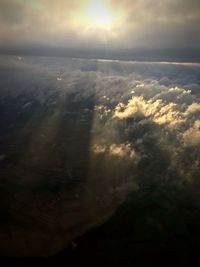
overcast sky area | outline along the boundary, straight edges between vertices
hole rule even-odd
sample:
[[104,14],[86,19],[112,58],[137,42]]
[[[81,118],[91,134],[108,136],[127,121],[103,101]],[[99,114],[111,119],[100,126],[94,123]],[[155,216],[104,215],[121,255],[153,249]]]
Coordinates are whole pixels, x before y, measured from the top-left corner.
[[[135,51],[171,51],[169,52],[164,52],[166,59],[172,57],[176,61],[176,55],[182,54],[177,59],[184,54],[186,58],[191,61],[199,61],[200,35],[200,0],[165,0],[161,1],[151,0],[91,0],[74,1],[66,0],[0,0],[0,48],[1,53],[9,51],[10,49],[22,52],[27,50],[32,52],[41,50],[40,54],[47,50],[54,51],[61,47],[60,54],[71,49],[87,51],[96,51],[96,57],[98,57],[98,51],[105,55],[110,53],[110,57],[115,57],[120,56],[121,51],[126,51],[125,59],[134,59]],[[171,53],[168,57],[167,53]]]

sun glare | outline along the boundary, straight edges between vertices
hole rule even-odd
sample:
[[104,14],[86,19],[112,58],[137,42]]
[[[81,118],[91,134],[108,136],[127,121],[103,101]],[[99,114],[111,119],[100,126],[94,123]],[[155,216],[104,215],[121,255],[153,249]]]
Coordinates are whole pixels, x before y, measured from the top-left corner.
[[107,6],[105,1],[95,0],[90,0],[88,5],[87,14],[88,21],[94,25],[95,26],[108,28],[112,27],[112,25],[114,21],[114,16],[108,6]]
[[81,28],[81,34],[85,34],[89,35],[90,33],[94,34],[95,31],[98,35],[98,30],[101,30],[101,33],[105,32],[106,36],[111,35],[116,37],[119,32],[120,26],[122,25],[125,16],[124,11],[119,4],[114,7],[112,0],[86,0],[81,3],[79,8],[72,14],[72,22],[75,27],[80,30]]

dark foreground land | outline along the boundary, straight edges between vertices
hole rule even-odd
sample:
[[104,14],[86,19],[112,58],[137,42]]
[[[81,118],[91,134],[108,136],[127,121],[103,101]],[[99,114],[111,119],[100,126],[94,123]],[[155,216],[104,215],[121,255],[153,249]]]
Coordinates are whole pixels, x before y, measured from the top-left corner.
[[54,256],[47,258],[2,258],[8,263],[16,264],[18,263],[26,265],[37,264],[45,266],[55,265],[76,266],[139,266],[196,266],[200,263],[199,259],[200,239],[200,230],[199,228],[200,216],[194,206],[194,199],[186,192],[171,192],[171,196],[163,192],[159,194],[154,190],[150,192],[142,192],[139,194],[130,195],[128,198],[112,217],[108,222],[97,228],[91,230],[82,236],[74,239],[70,246]]

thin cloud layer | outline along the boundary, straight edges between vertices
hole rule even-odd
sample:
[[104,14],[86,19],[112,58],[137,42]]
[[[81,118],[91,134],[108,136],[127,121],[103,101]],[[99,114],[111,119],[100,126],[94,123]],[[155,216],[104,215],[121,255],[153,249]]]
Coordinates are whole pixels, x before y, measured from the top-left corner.
[[143,0],[132,1],[126,0],[121,1],[115,0],[107,0],[106,4],[110,6],[111,10],[122,12],[123,16],[120,22],[112,25],[112,29],[110,30],[94,27],[94,23],[84,24],[84,20],[78,22],[78,18],[84,14],[88,1],[78,1],[62,0],[56,1],[37,0],[33,1],[13,0],[2,0],[0,4],[0,44],[6,46],[15,45],[13,46],[32,47],[40,45],[47,47],[60,47],[67,48],[72,47],[87,48],[90,44],[90,48],[107,49],[141,48],[154,49],[164,49],[169,48],[176,49],[178,48],[191,50],[200,48],[200,34],[199,30],[200,18],[200,6],[198,0],[187,0],[177,1],[165,0],[159,3],[154,0],[149,1]]

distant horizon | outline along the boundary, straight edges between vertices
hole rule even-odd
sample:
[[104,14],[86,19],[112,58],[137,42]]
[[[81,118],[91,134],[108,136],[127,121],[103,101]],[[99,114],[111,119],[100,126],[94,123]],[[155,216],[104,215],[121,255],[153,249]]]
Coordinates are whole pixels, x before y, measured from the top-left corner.
[[75,47],[76,48],[53,47],[41,46],[29,46],[25,47],[11,46],[0,46],[0,55],[31,56],[58,57],[64,57],[88,59],[116,60],[125,61],[153,62],[191,63],[200,63],[200,49],[191,49],[181,48],[153,49],[138,48],[134,49],[104,49],[92,48],[88,49]]

